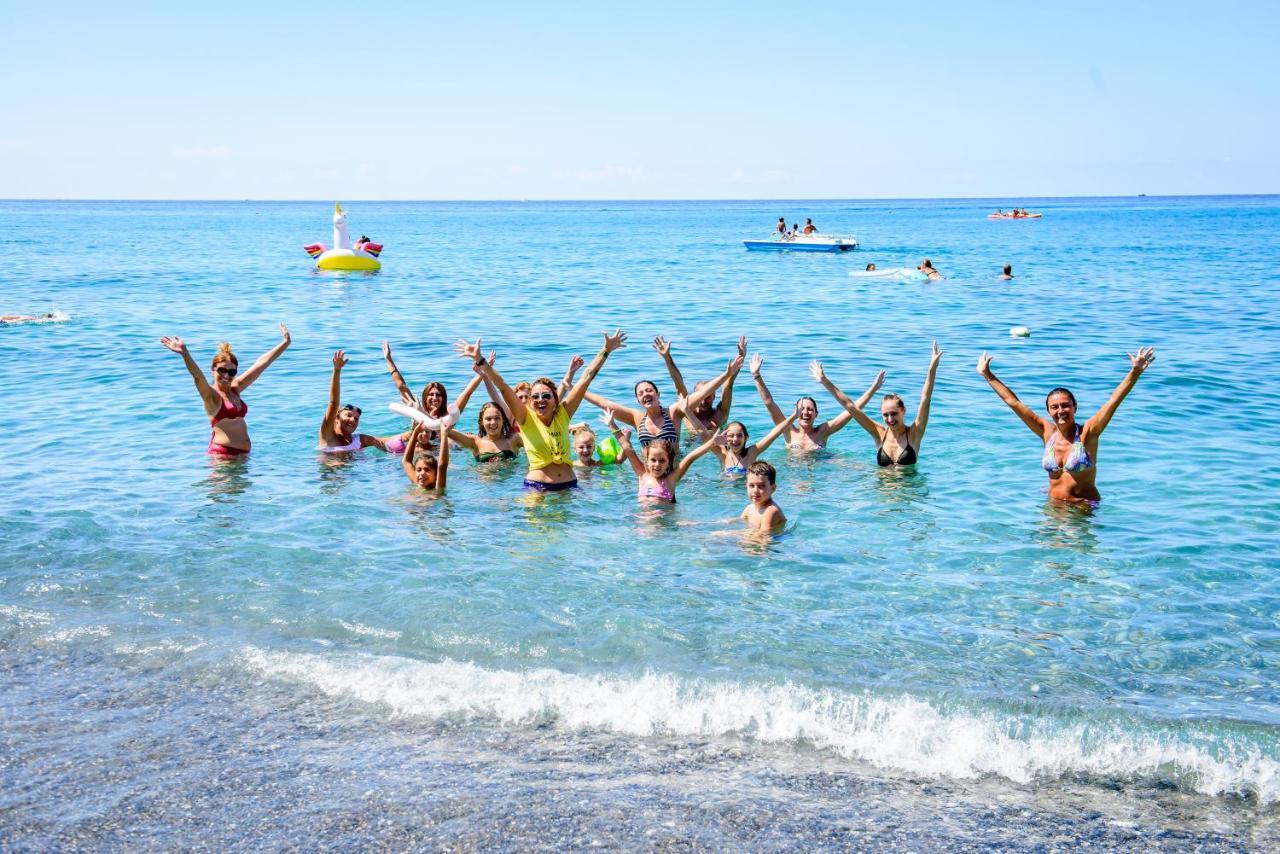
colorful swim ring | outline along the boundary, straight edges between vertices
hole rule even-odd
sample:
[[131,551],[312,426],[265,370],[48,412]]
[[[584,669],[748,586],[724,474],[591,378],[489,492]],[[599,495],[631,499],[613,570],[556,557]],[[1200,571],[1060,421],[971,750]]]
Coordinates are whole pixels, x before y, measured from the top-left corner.
[[353,271],[371,271],[380,269],[379,257],[383,247],[379,244],[368,242],[352,245],[347,228],[346,215],[339,203],[335,203],[335,211],[333,217],[333,236],[334,248],[328,248],[322,243],[316,243],[305,246],[305,251],[314,258],[318,269]]

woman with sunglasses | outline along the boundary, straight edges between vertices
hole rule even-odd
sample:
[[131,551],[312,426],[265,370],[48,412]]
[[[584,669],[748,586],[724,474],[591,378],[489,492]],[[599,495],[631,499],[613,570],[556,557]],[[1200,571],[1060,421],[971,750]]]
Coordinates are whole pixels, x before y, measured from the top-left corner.
[[905,403],[899,395],[891,393],[884,396],[881,406],[882,426],[877,424],[862,411],[862,407],[881,385],[885,375],[883,371],[879,373],[868,392],[860,402],[851,399],[827,378],[821,362],[811,362],[810,372],[854,417],[876,444],[877,464],[882,467],[915,465],[928,421],[936,374],[942,353],[934,340],[931,357],[922,391],[915,421],[908,426],[905,422]]
[[605,332],[603,345],[581,376],[561,401],[557,391],[557,383],[543,376],[533,382],[526,402],[521,400],[488,360],[483,358],[479,339],[473,344],[460,340],[454,346],[460,356],[471,359],[478,375],[490,381],[497,390],[519,427],[529,466],[524,483],[526,489],[542,492],[560,491],[575,487],[578,481],[572,464],[574,457],[569,432],[571,418],[581,404],[588,387],[603,366],[609,354],[625,345],[626,333],[619,329],[611,335]]
[[[843,428],[854,418],[847,408],[834,418],[821,422],[817,422],[818,407],[813,397],[803,396],[798,399],[795,408],[795,421],[786,434],[786,446],[793,451],[809,452],[825,448],[830,437]],[[750,370],[758,392],[775,425],[781,424],[788,419],[775,402],[761,374],[763,357],[757,352],[751,357]],[[855,403],[859,409],[866,404],[874,393],[876,387],[871,387]]]
[[249,407],[240,394],[259,377],[287,348],[292,340],[285,324],[280,324],[281,342],[257,359],[250,368],[238,376],[238,361],[227,342],[220,343],[211,364],[214,380],[211,385],[179,336],[166,336],[160,339],[165,348],[181,355],[199,393],[212,427],[208,453],[220,457],[233,457],[247,454],[251,446],[245,419]]
[[319,432],[319,450],[323,453],[342,453],[358,451],[371,446],[386,451],[385,439],[356,432],[362,413],[361,408],[350,404],[340,405],[340,373],[348,360],[343,350],[336,350],[333,356],[333,366],[328,405]]

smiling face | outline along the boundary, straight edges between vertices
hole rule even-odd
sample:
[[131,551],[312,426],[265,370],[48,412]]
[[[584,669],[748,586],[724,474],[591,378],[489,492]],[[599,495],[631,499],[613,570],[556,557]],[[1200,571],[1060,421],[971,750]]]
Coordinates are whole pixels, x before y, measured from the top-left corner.
[[664,441],[655,441],[648,444],[645,461],[647,472],[653,477],[660,480],[670,474],[674,466],[673,456],[668,443]]
[[428,414],[434,417],[440,417],[445,413],[447,400],[444,386],[437,382],[432,382],[425,387],[422,393],[422,402]]
[[660,395],[657,388],[652,382],[646,381],[640,381],[635,387],[635,396],[640,405],[646,409],[651,409],[660,405]]
[[354,408],[347,408],[340,409],[336,417],[338,432],[344,435],[352,435],[358,427],[360,419],[360,411]]
[[901,398],[896,395],[886,395],[881,404],[881,414],[883,422],[891,429],[895,429],[904,422],[905,414],[905,407]]
[[424,454],[418,458],[414,465],[415,483],[419,486],[426,489],[434,488],[437,480],[437,462],[434,456]]
[[766,505],[771,499],[776,487],[771,483],[766,475],[753,472],[748,472],[746,479],[746,489],[749,500],[756,506]]
[[502,439],[504,432],[504,417],[500,409],[494,403],[487,403],[481,410],[479,417],[479,424],[484,436],[492,440]]
[[1047,411],[1055,424],[1070,426],[1074,422],[1076,410],[1076,403],[1071,393],[1064,388],[1050,393],[1046,402]]
[[239,368],[235,362],[227,360],[219,360],[213,364],[213,376],[215,385],[221,390],[226,391],[231,389],[233,383]]
[[799,426],[806,430],[812,429],[816,420],[818,412],[817,404],[812,398],[804,397],[797,402],[797,411],[798,415],[796,422]]
[[728,448],[736,454],[740,454],[745,447],[747,441],[748,435],[746,428],[740,422],[732,422],[725,429],[724,433]]
[[573,442],[573,449],[579,460],[585,462],[590,460],[594,454],[596,443],[596,437],[585,431],[580,431],[575,436]]
[[555,388],[546,383],[540,381],[535,383],[530,387],[528,400],[525,405],[532,408],[536,415],[545,422],[549,423],[554,414],[557,404]]

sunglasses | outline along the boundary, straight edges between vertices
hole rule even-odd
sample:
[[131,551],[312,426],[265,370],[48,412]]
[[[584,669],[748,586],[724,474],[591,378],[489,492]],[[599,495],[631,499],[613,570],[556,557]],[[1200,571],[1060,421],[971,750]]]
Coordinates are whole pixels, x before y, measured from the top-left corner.
[[341,410],[349,411],[353,411],[358,415],[362,415],[362,409],[357,406],[349,404],[341,406]]
[[537,393],[530,393],[529,398],[533,400],[544,401],[552,400],[555,396],[550,392],[541,392]]
[[238,368],[234,367],[217,367],[214,369],[217,374],[223,376],[231,377],[237,375]]

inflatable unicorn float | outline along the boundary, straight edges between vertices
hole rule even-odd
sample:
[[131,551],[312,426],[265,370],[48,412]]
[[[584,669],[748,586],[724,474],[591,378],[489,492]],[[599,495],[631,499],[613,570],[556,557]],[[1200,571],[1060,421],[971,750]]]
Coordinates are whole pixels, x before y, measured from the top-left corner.
[[379,256],[383,247],[379,244],[368,242],[364,237],[353,245],[348,233],[346,214],[336,202],[333,218],[333,236],[334,248],[328,248],[322,243],[311,244],[304,247],[308,254],[316,260],[316,268],[326,270],[371,271],[380,269]]

